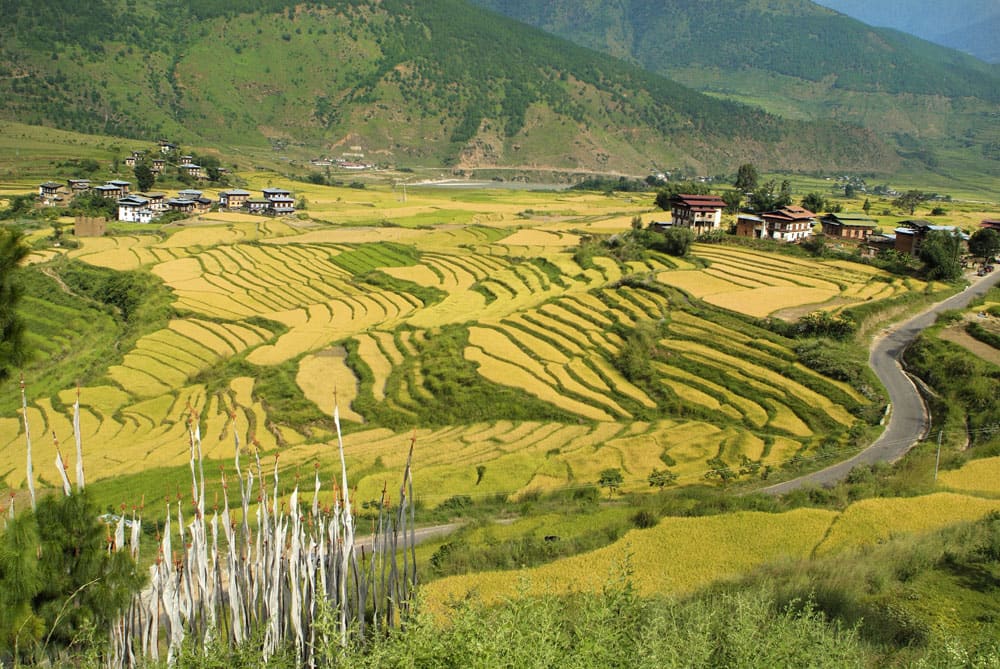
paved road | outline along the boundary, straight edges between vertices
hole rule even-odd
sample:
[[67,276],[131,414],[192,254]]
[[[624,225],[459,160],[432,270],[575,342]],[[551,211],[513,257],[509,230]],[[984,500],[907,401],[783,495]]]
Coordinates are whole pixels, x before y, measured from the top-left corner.
[[939,303],[922,313],[896,326],[875,340],[870,355],[869,364],[888,391],[890,404],[892,408],[885,431],[871,446],[848,460],[807,475],[762,489],[765,493],[779,495],[806,485],[830,486],[846,477],[855,466],[880,461],[895,462],[925,436],[929,423],[926,407],[912,379],[903,371],[900,361],[903,352],[922,330],[933,324],[938,314],[946,310],[963,308],[976,297],[983,295],[1000,281],[1000,272],[995,272],[982,278],[976,277],[975,282],[963,291]]

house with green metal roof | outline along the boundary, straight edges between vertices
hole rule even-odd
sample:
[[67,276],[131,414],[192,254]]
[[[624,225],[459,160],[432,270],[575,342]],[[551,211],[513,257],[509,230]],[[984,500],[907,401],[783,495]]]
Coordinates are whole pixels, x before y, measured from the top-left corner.
[[823,234],[833,238],[863,241],[877,229],[877,221],[862,213],[826,213],[820,219]]

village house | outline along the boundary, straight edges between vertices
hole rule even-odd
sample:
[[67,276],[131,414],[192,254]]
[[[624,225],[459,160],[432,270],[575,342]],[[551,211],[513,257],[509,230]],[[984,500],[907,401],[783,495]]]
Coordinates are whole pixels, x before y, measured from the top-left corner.
[[173,152],[179,149],[177,145],[166,140],[161,139],[158,143],[161,154],[168,154]]
[[862,213],[829,213],[822,216],[820,220],[823,234],[835,239],[865,241],[869,235],[873,234],[877,226],[875,220]]
[[127,195],[130,191],[131,182],[122,180],[112,180],[106,183],[116,186],[120,188],[123,195]]
[[203,193],[201,190],[191,189],[182,189],[177,192],[177,198],[191,200],[195,200],[201,197]]
[[239,209],[244,207],[251,194],[250,192],[242,189],[230,189],[219,193],[219,199],[220,207],[231,209]]
[[968,241],[968,236],[955,226],[936,225],[921,219],[901,221],[895,229],[895,251],[913,256],[917,256],[924,241],[929,233],[933,231],[940,231],[950,233],[958,232],[964,241]]
[[803,207],[791,205],[776,211],[766,212],[761,215],[767,227],[767,237],[775,240],[789,242],[797,242],[811,235],[813,226],[815,222],[815,214]]
[[51,181],[48,181],[39,185],[38,194],[38,198],[43,206],[54,206],[61,203],[63,199],[63,184]]
[[151,162],[150,169],[156,176],[162,173],[165,167],[166,162],[165,159],[159,158],[154,158]]
[[75,194],[84,192],[90,189],[91,185],[90,179],[68,179],[67,183],[70,190]]
[[110,199],[119,199],[126,194],[122,190],[120,186],[109,183],[94,187],[93,190],[105,198]]
[[154,217],[154,212],[149,206],[149,201],[145,198],[135,195],[129,195],[118,200],[118,220],[123,222],[150,223]]
[[132,151],[130,156],[125,158],[124,162],[126,166],[132,167],[134,168],[138,163],[142,162],[143,156],[143,152],[139,151]]
[[263,198],[248,198],[245,203],[245,205],[249,213],[258,214],[262,214],[267,213],[270,207],[270,200]]
[[193,213],[196,205],[194,201],[181,198],[171,198],[165,202],[169,212]]
[[178,168],[181,172],[195,179],[202,179],[204,176],[201,166],[188,162],[183,162]]
[[139,196],[146,199],[149,207],[155,214],[158,214],[167,211],[167,209],[165,194],[161,193],[140,193]]
[[717,196],[707,195],[675,194],[670,199],[672,222],[674,226],[682,226],[692,229],[697,236],[718,229],[721,224],[721,214],[726,205],[722,198]]
[[981,223],[981,227],[996,230],[1000,233],[1000,219],[984,219]]

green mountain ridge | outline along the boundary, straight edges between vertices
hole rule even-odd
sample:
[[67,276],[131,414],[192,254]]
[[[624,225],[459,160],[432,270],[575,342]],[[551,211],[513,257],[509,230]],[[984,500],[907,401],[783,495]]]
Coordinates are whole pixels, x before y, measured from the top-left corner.
[[641,173],[655,166],[701,173],[730,172],[745,160],[783,170],[888,172],[900,166],[898,155],[870,132],[848,122],[786,120],[743,105],[702,95],[654,74],[563,41],[458,0],[344,0],[295,5],[287,0],[262,0],[250,6],[228,0],[195,3],[191,0],[99,0],[82,6],[59,0],[31,3],[10,0],[1,9],[11,37],[0,44],[0,117],[82,131],[175,140],[218,147],[263,146],[302,156],[361,150],[371,160],[401,164],[444,164],[461,168],[504,167]]
[[706,0],[699,2],[636,0],[591,0],[536,3],[525,0],[473,0],[479,4],[583,45],[624,59],[713,96],[751,104],[789,119],[832,120],[867,127],[932,173],[977,172],[1000,176],[1000,124],[996,123],[1000,89],[1000,69],[972,57],[890,29],[874,28],[806,0]]

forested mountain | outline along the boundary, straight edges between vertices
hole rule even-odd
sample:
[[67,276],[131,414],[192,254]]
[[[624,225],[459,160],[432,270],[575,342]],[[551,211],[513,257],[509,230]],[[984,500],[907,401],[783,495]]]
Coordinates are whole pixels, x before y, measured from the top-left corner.
[[938,0],[883,0],[877,3],[866,0],[817,0],[818,4],[825,6],[874,26],[890,27],[922,38],[932,42],[968,53],[988,62],[1000,63],[1000,48],[996,36],[1000,31],[1000,4],[995,0],[951,0],[945,3]]
[[1000,134],[996,111],[1000,97],[1000,69],[971,57],[893,30],[875,28],[806,0],[552,0],[541,4],[532,0],[473,0],[482,5],[588,47],[620,57],[710,94],[756,105],[789,118],[838,119],[868,126],[933,171],[979,169],[1000,175]]
[[888,170],[897,166],[897,155],[867,131],[837,122],[789,120],[695,92],[655,74],[571,44],[460,0],[327,0],[298,5],[290,0],[166,0],[93,0],[89,2],[5,0],[0,5],[6,36],[0,43],[0,115],[22,121],[93,132],[169,138],[214,145],[267,146],[314,155],[356,145],[387,162],[551,168],[641,172],[655,165],[708,173],[732,170],[743,161],[789,170]]

